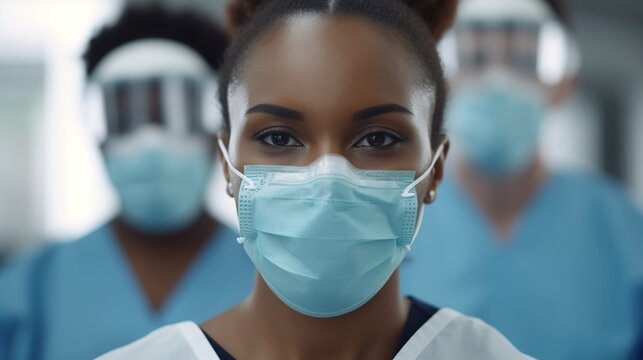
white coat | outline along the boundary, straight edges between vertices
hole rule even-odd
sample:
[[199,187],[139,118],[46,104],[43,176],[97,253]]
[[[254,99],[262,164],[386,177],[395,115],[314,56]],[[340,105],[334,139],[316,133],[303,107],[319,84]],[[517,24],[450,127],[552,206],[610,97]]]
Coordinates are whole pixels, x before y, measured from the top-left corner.
[[[410,339],[402,348],[393,360],[413,360],[428,359],[435,360],[439,359],[458,360],[472,359],[483,360],[519,360],[532,358],[519,352],[507,339],[496,330],[479,319],[468,317],[450,309],[441,309],[426,322]],[[135,342],[101,356],[97,360],[153,359],[160,360],[218,360],[219,356],[215,352],[200,328],[194,322],[183,322],[161,328]]]

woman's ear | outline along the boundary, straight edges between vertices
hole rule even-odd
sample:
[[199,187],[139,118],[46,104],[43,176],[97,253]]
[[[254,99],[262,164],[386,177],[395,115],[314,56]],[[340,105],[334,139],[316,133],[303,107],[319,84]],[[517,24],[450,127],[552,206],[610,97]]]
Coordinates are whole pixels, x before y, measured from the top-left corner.
[[443,151],[439,156],[437,160],[433,169],[433,174],[430,178],[430,181],[427,193],[424,199],[424,203],[429,204],[433,203],[436,199],[438,189],[444,177],[445,172],[446,160],[447,159],[450,147],[450,142],[448,137],[445,133],[440,136],[440,143],[443,144]]
[[[229,172],[229,166],[226,160],[220,147],[217,146],[218,151],[217,152],[219,161],[221,165],[226,182],[227,186],[229,187],[231,183],[231,178]],[[227,130],[220,130],[217,135],[217,144],[220,139],[227,150],[229,147],[229,134]]]

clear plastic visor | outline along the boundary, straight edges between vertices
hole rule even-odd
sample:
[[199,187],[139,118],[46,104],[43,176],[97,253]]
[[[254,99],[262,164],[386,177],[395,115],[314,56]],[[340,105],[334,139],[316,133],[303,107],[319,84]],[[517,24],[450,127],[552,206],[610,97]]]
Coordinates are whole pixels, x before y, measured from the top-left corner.
[[220,125],[220,113],[217,99],[215,78],[199,78],[187,76],[174,76],[170,77],[154,77],[139,79],[118,80],[91,84],[87,92],[88,114],[94,131],[101,142],[113,137],[119,137],[130,134],[147,125],[153,125],[166,131],[170,134],[187,135],[215,134]]
[[575,45],[564,29],[556,21],[540,22],[521,22],[503,21],[497,22],[469,21],[458,25],[442,46],[444,56],[445,66],[450,77],[462,77],[473,78],[482,76],[490,70],[502,69],[528,80],[551,86],[558,84],[566,77],[575,75],[579,61]]

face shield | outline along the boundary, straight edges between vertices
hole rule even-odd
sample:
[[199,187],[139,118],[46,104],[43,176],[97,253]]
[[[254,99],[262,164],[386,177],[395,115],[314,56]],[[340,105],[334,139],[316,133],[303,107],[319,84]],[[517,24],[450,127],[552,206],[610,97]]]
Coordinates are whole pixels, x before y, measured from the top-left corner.
[[100,63],[90,81],[86,93],[87,117],[93,132],[101,144],[111,139],[126,137],[145,127],[154,127],[171,136],[203,136],[215,134],[220,124],[219,108],[217,98],[217,78],[203,59],[196,52],[181,44],[165,40],[140,40],[123,46],[109,55]]
[[548,87],[556,86],[565,79],[576,75],[581,63],[576,45],[569,33],[560,23],[542,0],[466,0],[461,4],[455,28],[440,46],[447,74],[454,82],[456,87],[462,83],[475,82],[495,73],[505,73],[527,83]]
[[214,105],[211,100],[214,96],[213,79],[206,80],[188,76],[159,76],[142,79],[124,79],[101,83],[96,90],[98,110],[93,118],[95,128],[101,139],[105,139],[124,136],[131,134],[146,126],[152,126],[160,128],[170,134],[181,135],[200,135],[216,132],[217,122],[212,112]]

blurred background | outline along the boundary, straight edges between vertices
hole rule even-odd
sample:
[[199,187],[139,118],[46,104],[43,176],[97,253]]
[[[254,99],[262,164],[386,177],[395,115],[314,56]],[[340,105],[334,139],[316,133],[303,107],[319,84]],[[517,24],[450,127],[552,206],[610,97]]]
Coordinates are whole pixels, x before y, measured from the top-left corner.
[[[46,241],[62,241],[79,237],[107,220],[114,214],[116,203],[100,161],[98,150],[83,114],[84,79],[81,56],[87,41],[93,33],[116,16],[123,4],[159,2],[175,8],[194,7],[218,20],[223,18],[224,0],[122,0],[0,0],[0,254],[6,255],[32,248]],[[573,99],[551,113],[545,123],[542,147],[548,162],[555,167],[574,167],[603,172],[623,183],[643,207],[643,115],[643,0],[615,0],[610,2],[587,0],[568,0],[568,8],[582,53],[582,67],[579,89]],[[226,222],[232,223],[231,205],[219,178],[212,183],[210,208]]]

